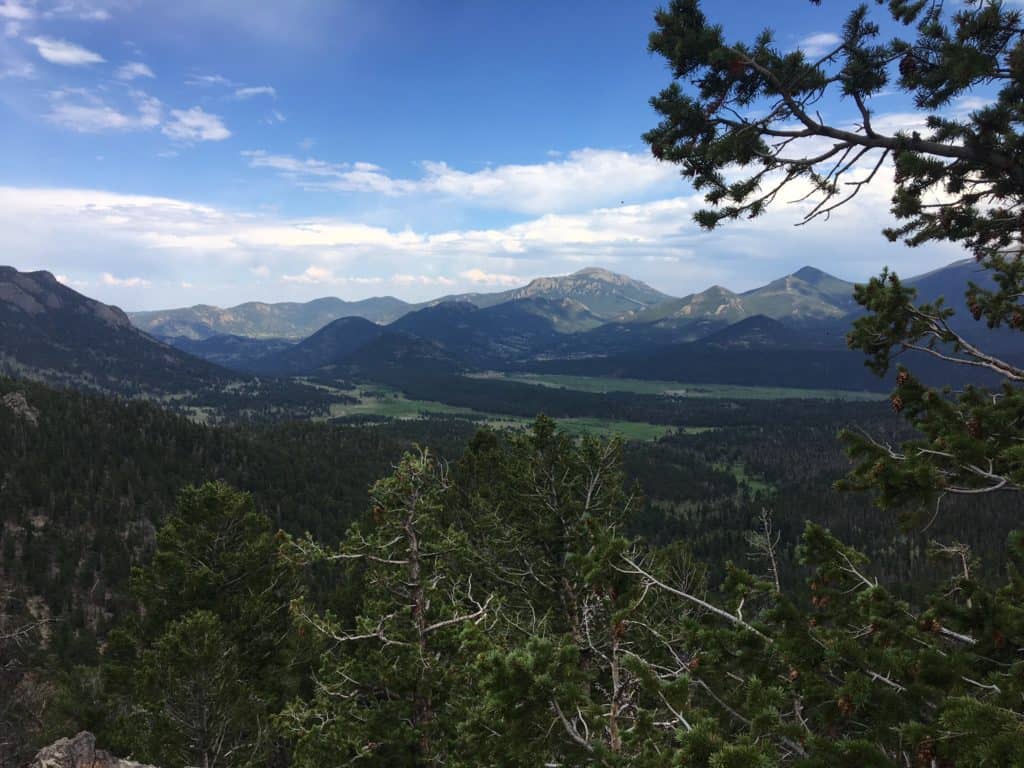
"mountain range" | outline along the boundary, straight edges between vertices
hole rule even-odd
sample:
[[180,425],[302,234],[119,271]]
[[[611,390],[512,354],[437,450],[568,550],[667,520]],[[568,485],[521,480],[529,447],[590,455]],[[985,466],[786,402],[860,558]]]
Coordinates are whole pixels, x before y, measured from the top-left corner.
[[458,303],[483,309],[516,301],[525,310],[550,320],[556,331],[566,333],[591,330],[610,323],[640,324],[682,331],[691,327],[699,337],[711,323],[720,327],[754,315],[798,321],[846,316],[856,308],[852,298],[853,284],[808,266],[751,292],[735,293],[719,285],[681,298],[673,298],[640,281],[599,268],[586,268],[566,276],[537,278],[523,287],[500,292],[456,294],[413,305],[389,296],[349,302],[329,296],[304,303],[269,303],[251,302],[224,309],[204,304],[186,308],[128,313],[131,320],[138,327],[156,337],[202,339],[220,335],[299,340],[308,337],[334,319],[357,316],[385,326],[413,312],[440,305]]
[[203,304],[185,308],[130,313],[131,320],[139,328],[154,336],[203,339],[218,335],[235,335],[256,338],[284,338],[298,340],[308,337],[331,321],[343,317],[360,317],[379,324],[387,324],[409,313],[441,304],[462,303],[481,308],[485,308],[514,301],[531,301],[523,306],[550,319],[561,332],[569,332],[593,328],[611,320],[626,318],[672,298],[639,281],[598,268],[587,268],[567,276],[538,278],[523,287],[496,293],[470,293],[444,296],[428,302],[412,304],[390,296],[376,297],[354,302],[328,297],[304,303],[287,302],[273,303],[250,302],[226,309]]
[[[809,266],[753,290],[737,293],[720,286],[676,299],[628,277],[593,267],[562,277],[539,278],[520,288],[496,293],[458,294],[415,305],[390,297],[351,302],[328,298],[305,303],[245,304],[227,310],[207,306],[129,314],[80,295],[45,272],[21,273],[11,268],[0,269],[0,358],[8,372],[33,371],[45,377],[79,380],[104,388],[172,390],[235,377],[317,375],[347,376],[451,374],[475,370],[538,371],[728,383],[863,389],[888,386],[866,373],[861,355],[845,350],[844,334],[860,311],[852,298],[854,285]],[[958,262],[909,281],[926,301],[945,295],[959,309],[967,281],[985,274],[972,262]],[[963,333],[993,341],[1003,350],[1018,353],[1017,338],[983,329],[962,310],[955,320]]]
[[302,303],[292,302],[273,303],[249,302],[227,309],[208,305],[197,305],[187,308],[128,313],[133,324],[153,336],[204,339],[218,335],[234,335],[255,338],[286,338],[295,340],[307,337],[331,321],[346,316],[362,317],[377,323],[391,322],[406,313],[412,305],[393,297],[380,297],[351,302],[332,297],[325,297]]
[[131,394],[143,391],[180,392],[237,379],[239,375],[152,338],[134,326],[121,310],[86,297],[60,283],[51,273],[44,271],[20,272],[10,267],[0,267],[0,373],[28,375],[54,383]]

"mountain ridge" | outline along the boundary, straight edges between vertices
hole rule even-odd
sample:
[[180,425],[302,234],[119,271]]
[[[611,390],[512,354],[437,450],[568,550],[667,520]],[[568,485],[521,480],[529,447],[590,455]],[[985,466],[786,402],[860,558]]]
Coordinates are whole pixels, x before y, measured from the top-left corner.
[[[306,338],[332,321],[347,316],[361,317],[382,325],[387,325],[412,312],[445,303],[462,302],[485,308],[513,301],[536,299],[535,312],[548,315],[563,332],[587,330],[609,321],[627,316],[671,297],[638,280],[597,267],[588,267],[568,275],[535,278],[523,286],[499,292],[450,294],[425,302],[411,303],[389,296],[347,301],[334,297],[323,297],[306,302],[248,302],[225,308],[207,304],[197,304],[190,307],[139,311],[127,313],[133,324],[152,335],[171,338],[181,337],[199,340],[218,335],[231,335],[298,340]],[[541,300],[554,302],[545,313]],[[566,301],[572,304],[577,316],[573,318]]]
[[413,305],[391,296],[383,296],[354,301],[346,301],[336,297],[323,297],[306,302],[264,302],[252,301],[226,308],[205,304],[173,309],[132,312],[127,314],[135,325],[150,334],[166,337],[182,336],[195,339],[203,339],[224,334],[264,338],[300,339],[306,337],[333,320],[347,316],[359,316],[377,323],[390,322],[404,314]]
[[[606,359],[608,363],[589,362],[584,368],[618,375],[632,368],[659,368],[679,374],[716,375],[671,363],[680,354],[737,377],[753,374],[755,365],[776,367],[770,353],[784,351],[792,362],[842,383],[848,362],[823,366],[820,354],[845,351],[844,334],[860,311],[851,296],[854,285],[810,266],[741,294],[717,285],[680,299],[645,305],[641,312],[623,309],[664,296],[638,281],[596,267],[557,278],[539,278],[518,289],[491,294],[457,295],[423,305],[403,305],[408,311],[386,325],[355,315],[331,320],[298,342],[292,339],[223,334],[198,339],[186,336],[155,339],[137,329],[123,311],[88,298],[59,283],[50,272],[21,273],[11,268],[0,269],[0,326],[9,340],[0,345],[0,362],[16,372],[19,367],[85,379],[85,384],[144,386],[160,389],[193,389],[205,380],[225,381],[230,369],[242,373],[285,377],[329,372],[385,370],[391,376],[407,365],[409,376],[425,370],[515,370],[540,364]],[[976,268],[962,261],[905,282],[921,287],[922,299],[932,299],[934,292],[960,290]],[[240,305],[280,317],[280,308],[309,309],[308,305],[292,302],[277,306],[255,303]],[[351,307],[353,303],[321,299],[311,303],[314,314],[324,308]],[[968,315],[957,319],[978,333]],[[643,379],[643,369],[631,373]]]
[[27,375],[53,383],[81,386],[110,392],[133,393],[146,389],[154,391],[178,391],[201,388],[235,378],[228,370],[174,348],[149,336],[134,326],[121,309],[83,295],[60,282],[49,271],[20,272],[12,267],[0,267],[0,372]]

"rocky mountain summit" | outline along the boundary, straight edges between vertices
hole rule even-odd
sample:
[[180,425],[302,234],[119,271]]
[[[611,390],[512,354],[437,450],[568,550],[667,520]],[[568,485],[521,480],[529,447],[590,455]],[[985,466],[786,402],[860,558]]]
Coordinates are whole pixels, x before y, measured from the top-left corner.
[[32,317],[61,310],[85,320],[99,321],[112,327],[131,328],[131,323],[127,315],[120,309],[80,295],[69,289],[61,283],[48,271],[20,272],[10,267],[0,267],[0,305],[9,313],[20,312]]
[[133,761],[120,759],[103,750],[97,749],[95,736],[91,732],[83,731],[71,738],[63,738],[40,750],[30,764],[28,768],[154,768]]
[[22,272],[0,265],[0,370],[4,375],[32,377],[60,385],[131,394],[141,389],[178,392],[198,389],[212,381],[235,378],[227,372],[152,338],[133,326],[123,310],[85,296],[62,283],[47,271]]
[[23,393],[19,392],[11,392],[6,395],[0,400],[0,404],[12,411],[14,415],[26,421],[34,427],[38,425],[39,411],[29,404]]

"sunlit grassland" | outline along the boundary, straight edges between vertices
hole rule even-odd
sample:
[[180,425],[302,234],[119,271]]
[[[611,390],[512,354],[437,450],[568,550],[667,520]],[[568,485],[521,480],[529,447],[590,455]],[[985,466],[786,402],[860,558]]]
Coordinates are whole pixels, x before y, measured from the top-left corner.
[[[338,394],[359,398],[359,403],[331,403],[329,419],[341,419],[358,417],[367,418],[378,417],[382,419],[416,419],[436,417],[463,418],[498,428],[524,428],[533,421],[529,418],[479,411],[432,401],[408,399],[397,390],[381,386],[374,385],[350,390],[338,390]],[[557,418],[559,428],[571,434],[594,434],[602,436],[620,436],[626,440],[641,441],[655,440],[678,429],[676,427],[639,422],[601,419],[591,417]],[[680,428],[687,433],[704,432],[709,428]]]
[[707,384],[688,384],[680,382],[607,377],[591,377],[570,375],[489,372],[469,375],[473,378],[498,379],[536,385],[592,393],[628,392],[637,394],[660,395],[690,398],[755,399],[812,399],[865,401],[882,399],[884,395],[869,392],[828,389],[813,389]]

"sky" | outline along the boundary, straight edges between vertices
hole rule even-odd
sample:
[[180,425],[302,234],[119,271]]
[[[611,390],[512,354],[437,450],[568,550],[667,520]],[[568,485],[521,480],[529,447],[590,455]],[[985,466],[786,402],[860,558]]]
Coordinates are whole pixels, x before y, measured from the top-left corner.
[[[129,310],[210,304],[389,295],[416,301],[454,292],[501,290],[540,277],[600,265],[679,296],[716,284],[746,290],[809,264],[850,280],[863,280],[888,265],[909,276],[963,257],[955,247],[906,248],[884,240],[891,183],[885,178],[828,221],[799,227],[800,205],[781,205],[762,218],[705,233],[691,220],[702,201],[673,166],[653,160],[640,135],[658,121],[647,101],[671,81],[665,60],[646,52],[656,1],[590,0],[586,4],[537,0],[173,0],[0,0],[0,261],[23,270],[47,269],[78,291]],[[748,39],[766,26],[774,27],[779,47],[814,52],[836,40],[848,3],[717,1],[706,8],[732,39]],[[876,124],[905,128],[915,120],[899,94],[875,99]],[[846,104],[828,101],[820,106],[828,119],[853,120]]]

